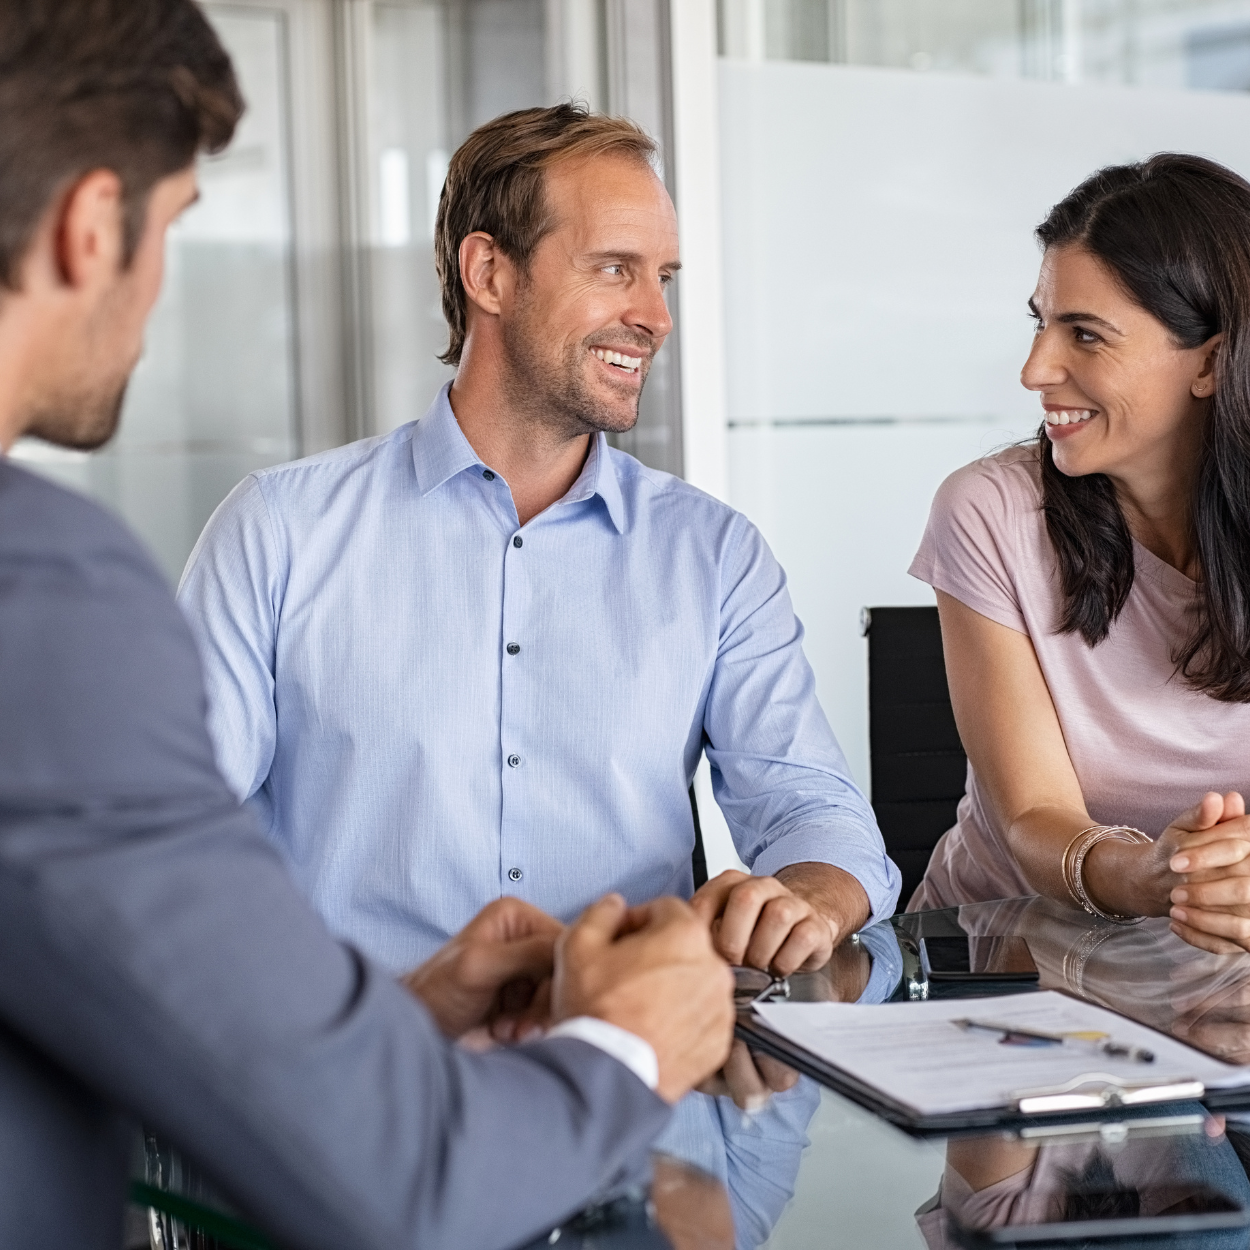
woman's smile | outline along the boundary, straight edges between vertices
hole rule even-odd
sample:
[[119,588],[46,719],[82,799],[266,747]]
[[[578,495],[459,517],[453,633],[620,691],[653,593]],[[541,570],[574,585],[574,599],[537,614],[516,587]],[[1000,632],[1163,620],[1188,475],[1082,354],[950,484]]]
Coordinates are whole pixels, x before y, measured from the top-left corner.
[[1096,409],[1072,407],[1061,407],[1044,404],[1047,436],[1054,442],[1066,439],[1078,433],[1100,414]]

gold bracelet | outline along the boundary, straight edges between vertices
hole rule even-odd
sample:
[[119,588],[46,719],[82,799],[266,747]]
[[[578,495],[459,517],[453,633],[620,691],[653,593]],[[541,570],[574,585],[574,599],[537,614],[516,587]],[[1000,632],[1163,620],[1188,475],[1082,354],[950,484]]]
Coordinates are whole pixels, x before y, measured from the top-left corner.
[[1142,831],[1126,826],[1104,826],[1098,825],[1082,831],[1069,845],[1064,854],[1062,866],[1065,883],[1071,895],[1087,913],[1117,924],[1134,924],[1144,920],[1143,916],[1126,916],[1104,911],[1094,903],[1085,886],[1083,878],[1083,869],[1086,857],[1095,845],[1102,841],[1111,840],[1123,841],[1138,845],[1151,843],[1151,839]]

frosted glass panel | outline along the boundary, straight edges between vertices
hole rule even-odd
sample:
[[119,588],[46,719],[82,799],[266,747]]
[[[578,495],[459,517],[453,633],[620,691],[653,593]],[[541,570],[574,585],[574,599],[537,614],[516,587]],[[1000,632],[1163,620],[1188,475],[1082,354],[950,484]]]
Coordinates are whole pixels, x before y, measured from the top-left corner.
[[868,782],[866,648],[859,631],[859,609],[864,605],[932,602],[928,588],[906,577],[935,488],[954,467],[1036,429],[1040,405],[1017,381],[1032,335],[1024,304],[1035,283],[1039,254],[1031,232],[1052,204],[1097,167],[1170,149],[1200,152],[1250,174],[1250,98],[1229,93],[1088,87],[817,64],[721,61],[721,102],[732,502],[759,523],[788,571],[824,703],[859,780]]
[[371,184],[373,200],[371,275],[375,426],[381,433],[423,415],[439,386],[455,372],[439,363],[436,356],[447,348],[447,335],[433,255],[434,220],[451,148],[448,118],[448,14],[444,5],[376,5],[373,17],[373,73],[371,87]]
[[1098,166],[1170,149],[1200,152],[1250,173],[1250,97],[1213,93],[1082,88],[824,65],[721,62],[722,154],[731,419],[1004,414],[1027,423],[1038,407],[1016,381],[1031,333],[1024,307],[1036,277],[1038,254],[1031,232],[1052,204]]
[[1018,433],[1003,422],[912,422],[841,427],[819,424],[731,428],[729,436],[731,502],[759,525],[787,573],[796,611],[806,628],[805,651],[816,673],[819,698],[847,755],[854,777],[867,787],[868,777],[866,644],[860,634],[861,607],[933,603],[932,591],[906,574],[937,486],[955,468],[1011,442]]
[[801,60],[1070,82],[1240,90],[1250,89],[1250,0],[999,0],[718,0],[721,55],[758,59]]
[[461,4],[431,1],[412,4],[375,4],[372,8],[369,116],[370,278],[374,425],[382,433],[424,414],[439,386],[455,372],[437,361],[449,342],[433,257],[434,220],[450,154],[473,128],[500,113],[546,102],[545,64],[546,10],[537,0],[474,0]]
[[64,452],[31,441],[19,445],[14,455],[66,484],[87,491],[118,510],[148,544],[171,580],[176,580],[205,521],[226,493],[252,469],[287,460],[297,454],[289,211],[284,107],[284,24],[278,13],[208,7],[208,12],[234,60],[250,107],[230,148],[200,164],[201,199],[170,232],[164,290],[149,325],[145,353],[131,381],[119,436],[103,451],[89,455]]

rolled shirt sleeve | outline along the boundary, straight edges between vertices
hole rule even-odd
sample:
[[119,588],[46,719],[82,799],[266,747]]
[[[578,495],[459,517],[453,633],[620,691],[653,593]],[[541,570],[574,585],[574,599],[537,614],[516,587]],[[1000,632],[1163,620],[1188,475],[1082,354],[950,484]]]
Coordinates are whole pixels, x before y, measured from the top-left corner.
[[850,777],[846,761],[816,697],[814,676],[802,650],[803,628],[792,608],[784,573],[757,528],[738,515],[736,540],[726,544],[720,645],[705,710],[704,729],[715,797],[723,812],[741,858],[758,875],[771,875],[796,862],[823,862],[842,869],[860,881],[871,903],[872,923],[893,913],[901,885],[900,873],[888,857],[869,802]]
[[610,889],[633,903],[692,892],[690,780],[705,745],[741,856],[763,874],[806,859],[835,864],[860,879],[878,916],[891,910],[898,886],[867,803],[855,786],[819,705],[781,570],[753,525],[726,505],[595,440],[580,477],[563,500],[520,526],[507,484],[469,447],[442,392],[425,418],[393,433],[252,474],[214,513],[189,563],[179,594],[202,653],[217,762],[235,794],[251,803],[300,886],[335,931],[396,972],[423,960],[492,898],[511,893],[566,921]]

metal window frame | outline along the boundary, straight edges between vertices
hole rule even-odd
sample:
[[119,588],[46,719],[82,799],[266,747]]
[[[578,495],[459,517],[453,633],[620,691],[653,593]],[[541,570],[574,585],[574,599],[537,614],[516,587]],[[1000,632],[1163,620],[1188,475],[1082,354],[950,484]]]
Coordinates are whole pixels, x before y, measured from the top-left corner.
[[[286,40],[287,116],[293,251],[297,443],[305,455],[376,432],[373,368],[373,303],[369,269],[370,205],[368,106],[374,0],[227,0],[220,8],[257,10],[282,15]],[[596,0],[603,41],[601,93],[609,111],[634,116],[660,143],[665,180],[676,201],[670,0]],[[668,361],[664,382],[646,390],[637,428],[612,440],[645,462],[680,475],[683,467],[679,308],[676,290],[671,298],[675,328],[664,351]],[[549,56],[562,36],[561,0],[547,0]],[[554,101],[567,93],[557,74],[550,73],[547,88]],[[392,4],[426,5],[430,0],[386,0]]]

